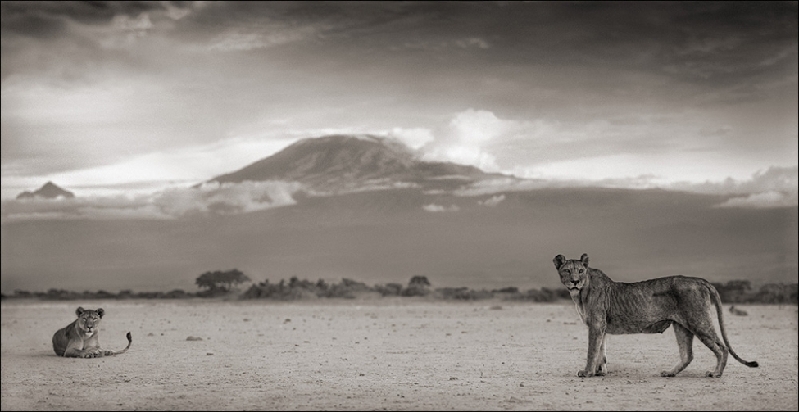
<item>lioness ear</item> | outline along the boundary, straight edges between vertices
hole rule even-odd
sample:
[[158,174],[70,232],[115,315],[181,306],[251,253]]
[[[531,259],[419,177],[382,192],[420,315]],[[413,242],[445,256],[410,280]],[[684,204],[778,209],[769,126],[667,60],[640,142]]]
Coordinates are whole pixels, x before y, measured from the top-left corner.
[[588,267],[589,258],[587,254],[585,252],[581,257],[581,261],[583,265],[583,266]]
[[558,269],[565,263],[565,258],[563,255],[559,254],[553,259],[553,262],[557,270]]
[[80,307],[78,307],[75,312],[78,317],[80,317],[83,312],[85,311],[84,308]]
[[102,308],[98,308],[97,311],[98,314],[100,318],[102,318],[104,313],[104,310]]

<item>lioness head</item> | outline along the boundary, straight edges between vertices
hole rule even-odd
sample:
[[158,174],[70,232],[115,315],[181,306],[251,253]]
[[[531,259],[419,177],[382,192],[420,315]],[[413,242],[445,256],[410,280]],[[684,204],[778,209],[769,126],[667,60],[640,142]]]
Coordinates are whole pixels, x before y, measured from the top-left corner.
[[559,254],[553,260],[556,268],[560,276],[561,281],[567,288],[572,295],[579,294],[580,290],[587,285],[589,269],[588,268],[588,261],[589,259],[587,254],[583,254],[580,260],[567,260],[564,256]]
[[87,310],[79,306],[76,311],[78,318],[76,324],[78,329],[86,336],[91,336],[96,333],[103,315],[104,311],[101,307],[96,310]]

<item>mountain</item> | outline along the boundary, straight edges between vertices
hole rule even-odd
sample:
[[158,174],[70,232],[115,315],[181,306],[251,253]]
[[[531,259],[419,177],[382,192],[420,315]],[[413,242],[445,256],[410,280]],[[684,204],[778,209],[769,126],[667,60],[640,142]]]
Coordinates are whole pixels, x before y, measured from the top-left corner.
[[[716,283],[743,278],[755,285],[767,282],[795,282],[799,260],[797,207],[751,208],[720,207],[730,196],[657,190],[558,188],[465,194],[448,190],[495,177],[470,166],[423,161],[413,151],[394,140],[369,136],[336,135],[300,140],[277,153],[234,172],[209,180],[219,183],[274,180],[298,181],[320,192],[336,192],[336,196],[317,196],[312,190],[293,193],[291,205],[237,213],[197,213],[164,220],[128,219],[57,219],[40,207],[53,205],[49,202],[15,202],[31,208],[32,219],[7,220],[0,223],[0,287],[5,294],[17,289],[42,291],[51,288],[74,290],[192,290],[201,272],[238,268],[255,281],[297,278],[337,282],[346,277],[369,284],[406,282],[414,275],[425,275],[435,287],[444,286],[481,288],[561,286],[551,260],[558,253],[573,259],[588,252],[593,263],[616,281],[629,282],[676,274],[704,277]],[[241,192],[209,191],[204,202],[225,202],[227,196],[237,199]],[[172,199],[186,208],[203,196]],[[380,186],[386,190],[359,190]]]
[[53,199],[61,197],[66,198],[73,198],[76,196],[71,192],[63,189],[49,181],[40,188],[32,192],[28,191],[24,191],[17,196],[17,199],[35,198],[36,197],[49,199]]
[[329,191],[345,191],[361,188],[368,185],[404,183],[429,188],[457,187],[466,183],[492,176],[475,167],[447,162],[422,161],[415,152],[397,140],[369,135],[330,135],[322,137],[302,139],[273,155],[253,163],[239,170],[212,178],[209,182],[238,183],[248,180],[255,181],[279,180],[301,182],[316,190]]

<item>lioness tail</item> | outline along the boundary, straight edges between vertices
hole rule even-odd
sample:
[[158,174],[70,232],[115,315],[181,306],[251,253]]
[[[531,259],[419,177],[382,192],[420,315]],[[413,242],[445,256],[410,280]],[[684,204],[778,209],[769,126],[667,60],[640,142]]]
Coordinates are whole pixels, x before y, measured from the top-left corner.
[[735,359],[746,366],[754,368],[759,366],[756,361],[747,361],[741,358],[735,353],[730,344],[726,334],[723,319],[723,311],[720,296],[717,290],[712,285],[708,284],[712,299],[717,311],[719,325],[722,337],[729,352]]
[[126,352],[129,348],[132,342],[132,336],[130,332],[127,332],[126,337],[128,341],[128,345],[122,350],[118,351],[105,351],[103,352],[103,356],[113,356],[121,354]]

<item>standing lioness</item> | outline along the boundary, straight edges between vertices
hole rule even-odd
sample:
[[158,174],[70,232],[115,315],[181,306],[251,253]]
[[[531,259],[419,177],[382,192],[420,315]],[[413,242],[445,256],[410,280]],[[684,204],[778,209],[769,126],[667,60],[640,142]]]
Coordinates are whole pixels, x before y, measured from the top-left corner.
[[[634,283],[616,283],[600,270],[588,267],[588,254],[583,254],[580,260],[566,260],[563,255],[557,255],[553,261],[563,284],[567,287],[581,317],[588,327],[588,355],[586,368],[578,372],[578,376],[585,377],[605,374],[605,334],[661,333],[673,324],[679,348],[681,360],[671,371],[662,371],[661,376],[672,377],[683,370],[692,360],[692,342],[694,335],[718,357],[715,371],[706,373],[708,377],[721,377],[730,352],[735,359],[749,367],[758,367],[757,361],[748,362],[740,358],[731,348],[725,331],[720,297],[716,289],[705,279],[680,276],[674,276],[652,279]],[[717,336],[710,311],[714,305],[716,309],[723,342]]]
[[129,331],[126,335],[128,342],[127,347],[120,351],[115,352],[102,350],[99,346],[99,325],[104,313],[102,307],[95,310],[86,310],[79,306],[76,311],[77,319],[65,327],[60,329],[53,335],[52,342],[54,352],[59,356],[69,357],[88,358],[117,355],[126,352],[129,348],[133,338]]

